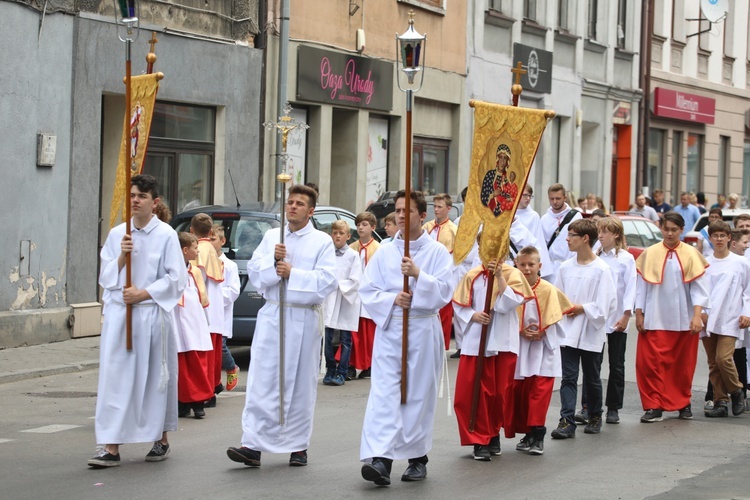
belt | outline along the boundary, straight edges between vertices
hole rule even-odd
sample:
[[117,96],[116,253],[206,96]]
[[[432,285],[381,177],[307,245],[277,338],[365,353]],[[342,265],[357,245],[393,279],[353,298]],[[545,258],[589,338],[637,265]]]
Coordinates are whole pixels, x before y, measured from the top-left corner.
[[[309,309],[317,312],[318,318],[318,331],[319,335],[323,336],[325,329],[325,325],[324,318],[322,312],[322,304],[301,304],[286,302],[285,300],[284,304],[284,308],[288,308]],[[279,306],[281,302],[269,299],[266,299],[266,302],[274,305]]]

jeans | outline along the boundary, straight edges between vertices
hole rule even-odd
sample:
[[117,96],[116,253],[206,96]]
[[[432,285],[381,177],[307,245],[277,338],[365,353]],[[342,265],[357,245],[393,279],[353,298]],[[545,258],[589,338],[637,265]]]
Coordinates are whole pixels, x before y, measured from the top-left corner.
[[228,371],[233,370],[236,366],[235,360],[232,355],[227,346],[227,338],[222,336],[222,371]]
[[325,327],[325,348],[324,348],[326,363],[326,368],[328,372],[336,370],[336,373],[346,376],[348,370],[352,344],[352,338],[351,331],[345,330],[339,330],[341,351],[338,366],[335,358],[336,350],[333,344],[333,339],[336,329]]
[[577,396],[579,368],[579,363],[583,373],[583,382],[586,387],[588,412],[590,416],[602,416],[602,388],[600,376],[602,353],[587,351],[576,348],[561,346],[562,376],[560,389],[561,405],[560,416],[573,425]]
[[[627,332],[612,332],[607,335],[607,348],[609,365],[610,369],[608,379],[605,404],[610,409],[618,410],[623,407],[625,380],[625,355],[627,339]],[[582,407],[587,408],[587,390],[585,380],[582,386],[582,392],[581,401]]]

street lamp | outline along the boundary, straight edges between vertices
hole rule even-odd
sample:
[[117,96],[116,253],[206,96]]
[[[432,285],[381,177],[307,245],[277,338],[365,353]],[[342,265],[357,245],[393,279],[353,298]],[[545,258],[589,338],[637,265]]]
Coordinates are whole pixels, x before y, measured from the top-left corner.
[[[426,42],[426,35],[420,35],[414,28],[414,11],[409,11],[409,28],[401,35],[396,35],[396,56],[397,64],[407,77],[407,84],[403,86],[397,73],[397,83],[400,90],[406,93],[406,139],[405,206],[406,222],[403,235],[404,243],[404,256],[409,257],[409,246],[410,240],[409,229],[412,183],[412,116],[413,94],[421,89],[424,78],[424,49]],[[401,392],[401,404],[406,404],[407,396],[408,313],[408,309],[403,309],[402,349]],[[409,293],[409,278],[405,275],[403,289],[405,293]],[[414,89],[414,81],[417,73],[421,73],[419,84]]]
[[[113,0],[115,11],[115,17],[118,39],[126,44],[126,69],[125,84],[126,88],[125,103],[125,124],[130,123],[132,129],[133,125],[131,114],[131,43],[138,39],[139,29],[139,0]],[[129,200],[130,194],[132,173],[135,166],[136,151],[131,147],[131,157],[126,166],[125,185],[125,212],[126,234],[131,235],[130,221],[131,217],[131,206]],[[132,305],[126,304],[126,347],[127,351],[132,351]],[[125,254],[126,268],[126,287],[132,286],[131,252]],[[126,28],[123,35],[120,29],[122,24]]]

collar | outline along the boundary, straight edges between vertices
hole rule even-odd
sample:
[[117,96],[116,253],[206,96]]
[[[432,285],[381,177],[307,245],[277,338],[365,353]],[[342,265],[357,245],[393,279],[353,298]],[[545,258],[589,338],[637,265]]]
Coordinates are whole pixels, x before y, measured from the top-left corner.
[[131,231],[144,231],[149,234],[154,229],[159,226],[161,222],[155,214],[153,214],[148,224],[142,228],[136,228],[134,223],[134,219],[131,219]]
[[360,241],[362,240],[359,240],[360,244],[360,250],[365,249],[372,244],[375,240],[372,236],[369,242],[365,244]]
[[336,257],[337,256],[343,256],[346,252],[348,247],[345,245],[340,248],[335,248]]
[[[410,241],[410,248],[415,249],[421,247],[429,242],[433,241],[422,228],[420,236],[416,239]],[[393,242],[403,250],[404,242],[402,234],[400,229],[393,238]]]
[[308,223],[302,228],[294,232],[290,231],[288,223],[286,223],[285,228],[285,237],[292,236],[292,235],[300,237],[305,235],[309,233],[314,230],[314,227],[311,220],[308,220]]

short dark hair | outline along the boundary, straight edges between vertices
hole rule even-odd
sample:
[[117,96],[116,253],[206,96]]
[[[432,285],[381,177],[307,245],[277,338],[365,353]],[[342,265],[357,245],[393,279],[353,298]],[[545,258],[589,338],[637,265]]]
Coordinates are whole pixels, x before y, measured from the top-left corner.
[[203,213],[199,213],[192,217],[190,226],[196,236],[200,238],[205,238],[210,236],[213,226],[213,221],[211,217],[207,214]]
[[718,208],[713,208],[709,210],[708,215],[718,214],[721,218],[723,215],[722,209],[717,207]]
[[750,235],[750,231],[746,230],[743,230],[733,229],[730,234],[731,242],[736,242],[740,241],[743,236],[745,236]]
[[708,231],[709,237],[715,233],[720,232],[726,233],[727,235],[731,235],[732,230],[730,226],[726,222],[722,221],[717,221],[709,224]]
[[579,219],[569,224],[569,232],[575,232],[581,236],[585,235],[589,237],[589,245],[592,249],[598,238],[598,229],[595,221],[589,218],[585,219]]
[[565,187],[560,183],[556,183],[549,186],[548,190],[548,194],[552,192],[557,192],[562,191],[564,195],[566,192]]
[[359,223],[364,222],[368,222],[373,228],[377,226],[377,220],[374,214],[370,212],[366,211],[358,214],[355,219],[355,225],[359,225]]
[[[410,196],[411,200],[415,202],[417,209],[420,214],[426,213],[427,208],[427,204],[425,199],[423,193],[419,191],[412,190]],[[406,197],[406,190],[399,190],[394,197],[394,204],[398,199]]]
[[524,188],[524,194],[527,190],[530,196],[531,194],[533,197],[533,189],[531,185],[530,184],[526,184]]
[[309,182],[305,184],[305,185],[313,189],[319,197],[319,193],[320,191],[318,185],[315,183]]
[[735,216],[732,222],[735,227],[737,226],[738,222],[745,220],[750,220],[750,214],[745,213]]
[[194,234],[187,232],[178,232],[178,238],[181,248],[189,248],[193,242],[197,243],[198,239]]
[[158,182],[155,177],[148,174],[140,174],[132,177],[131,180],[131,186],[137,186],[139,190],[144,193],[149,192],[153,199],[159,198],[158,186]]
[[702,205],[705,204],[705,193],[701,192],[697,192],[696,194],[697,202]]
[[671,222],[676,225],[682,229],[685,227],[685,222],[683,217],[678,213],[674,211],[667,211],[662,217],[662,227],[667,222]]
[[314,208],[316,205],[318,195],[317,191],[313,188],[306,185],[297,184],[292,186],[289,190],[289,195],[295,194],[299,194],[306,195],[309,199],[309,207]]

